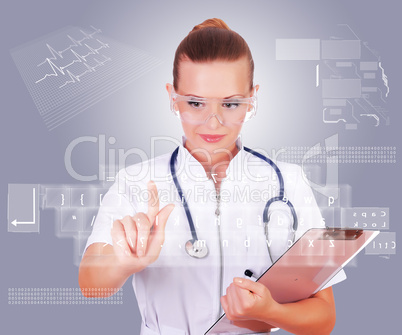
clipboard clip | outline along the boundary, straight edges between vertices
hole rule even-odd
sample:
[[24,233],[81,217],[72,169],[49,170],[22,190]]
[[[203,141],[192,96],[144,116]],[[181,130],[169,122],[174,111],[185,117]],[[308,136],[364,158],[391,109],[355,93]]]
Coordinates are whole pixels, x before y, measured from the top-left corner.
[[327,240],[356,240],[363,234],[363,230],[361,229],[357,229],[349,228],[351,229],[339,228],[332,228],[326,227],[326,229],[322,236],[318,239]]

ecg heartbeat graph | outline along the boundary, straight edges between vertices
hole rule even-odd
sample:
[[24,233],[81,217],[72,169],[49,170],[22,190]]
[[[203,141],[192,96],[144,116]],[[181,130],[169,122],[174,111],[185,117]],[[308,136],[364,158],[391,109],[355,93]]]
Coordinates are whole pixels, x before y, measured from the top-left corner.
[[65,82],[63,85],[59,86],[59,88],[61,88],[70,83],[75,83],[77,80],[79,83],[81,77],[86,74],[95,71],[96,67],[103,66],[105,62],[109,61],[112,59],[105,56],[103,56],[105,59],[104,63],[96,59],[95,60],[97,63],[97,65],[91,67],[87,64],[85,63],[83,64],[89,69],[80,74],[76,75],[73,75],[68,69],[67,72],[68,74],[71,79],[71,80]]
[[48,129],[52,130],[119,90],[123,87],[130,84],[153,69],[162,64],[161,60],[140,49],[119,42],[104,35],[100,29],[91,26],[87,29],[69,26],[10,50],[11,55],[40,114]]
[[[87,33],[81,30],[80,31],[83,35],[82,40],[76,40],[67,33],[67,37],[74,43],[69,45],[66,49],[57,52],[53,47],[46,43],[46,45],[52,56],[47,58],[42,62],[37,65],[37,67],[47,64],[51,67],[52,72],[49,75],[48,73],[43,77],[35,82],[35,85],[49,77],[56,77],[60,75],[68,75],[70,79],[60,86],[58,87],[61,88],[70,83],[79,82],[81,77],[88,73],[94,72],[98,66],[103,66],[107,61],[111,61],[111,58],[104,55],[101,55],[99,51],[104,48],[109,48],[109,45],[96,38],[95,40],[101,45],[97,48],[91,47],[86,43],[82,43],[86,40],[94,40],[93,36],[102,31],[99,29],[92,26],[90,27],[95,30],[91,33]],[[56,61],[60,59],[64,59],[63,54],[68,51],[71,51],[75,58],[71,62],[64,66],[58,66],[52,61]],[[82,63],[86,67],[85,71],[79,74],[73,74],[70,70],[66,69],[76,63]],[[99,55],[103,57],[102,61],[95,58],[92,60],[96,63],[92,66],[88,65],[87,58],[91,55]],[[85,46],[89,51],[86,55],[81,55],[72,48],[76,47],[80,47]]]

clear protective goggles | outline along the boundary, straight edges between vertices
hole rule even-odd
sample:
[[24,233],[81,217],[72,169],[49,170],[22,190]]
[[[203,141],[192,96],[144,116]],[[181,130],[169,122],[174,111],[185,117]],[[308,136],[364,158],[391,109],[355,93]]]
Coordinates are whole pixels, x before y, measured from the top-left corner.
[[216,117],[219,122],[223,125],[238,124],[244,123],[256,115],[257,101],[256,91],[254,88],[254,95],[248,98],[230,98],[226,99],[214,98],[207,98],[179,95],[173,91],[170,100],[170,107],[172,112],[184,122],[196,125],[204,124],[206,122],[212,117]]

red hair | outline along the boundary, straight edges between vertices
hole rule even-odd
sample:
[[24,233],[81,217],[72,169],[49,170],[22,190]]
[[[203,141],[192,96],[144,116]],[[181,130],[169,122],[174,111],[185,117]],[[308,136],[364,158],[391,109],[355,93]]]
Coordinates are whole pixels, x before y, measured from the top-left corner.
[[250,65],[250,90],[253,86],[254,62],[249,48],[245,40],[238,34],[229,28],[227,24],[221,19],[214,18],[206,20],[200,24],[195,26],[191,32],[183,39],[176,50],[173,67],[173,87],[177,90],[179,78],[179,65],[181,60],[190,60],[194,62],[208,62],[216,60],[234,61],[246,56]]

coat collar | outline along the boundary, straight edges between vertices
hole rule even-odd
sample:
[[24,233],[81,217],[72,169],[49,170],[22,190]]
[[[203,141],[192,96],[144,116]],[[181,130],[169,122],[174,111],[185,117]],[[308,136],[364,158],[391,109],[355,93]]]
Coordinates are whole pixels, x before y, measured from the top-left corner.
[[[191,154],[185,147],[186,138],[183,135],[182,139],[182,143],[179,147],[179,150],[175,166],[178,174],[184,171],[188,177],[194,178],[195,181],[200,182],[209,180],[209,179],[203,167],[199,161],[194,158]],[[226,178],[234,177],[236,171],[241,171],[241,166],[243,161],[245,157],[249,155],[244,149],[240,135],[236,141],[236,145],[239,150],[237,154],[233,158],[230,162],[227,170],[226,171]]]

